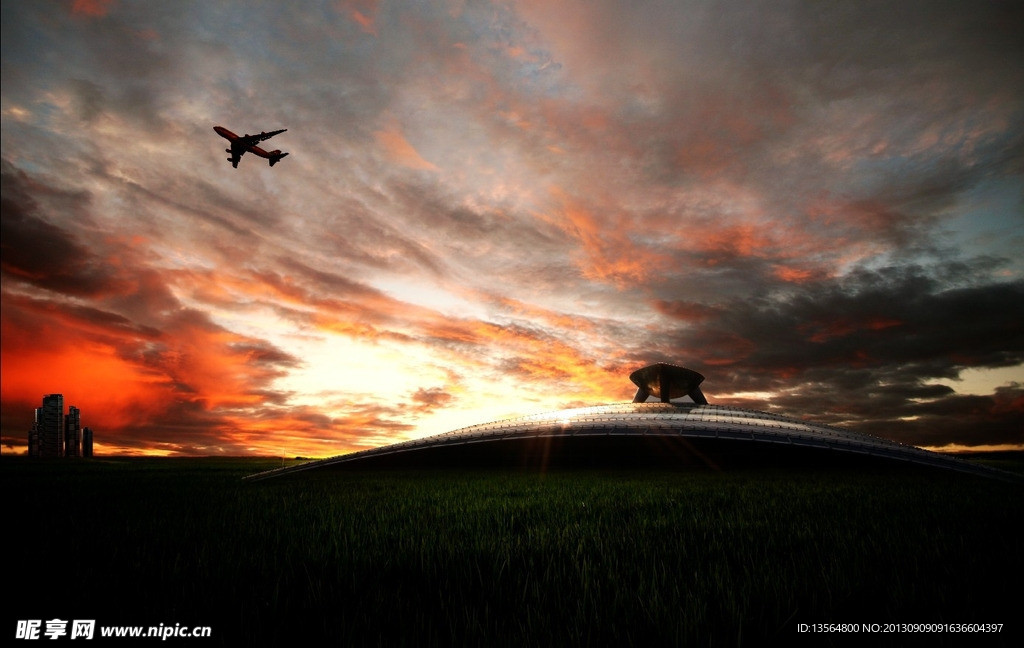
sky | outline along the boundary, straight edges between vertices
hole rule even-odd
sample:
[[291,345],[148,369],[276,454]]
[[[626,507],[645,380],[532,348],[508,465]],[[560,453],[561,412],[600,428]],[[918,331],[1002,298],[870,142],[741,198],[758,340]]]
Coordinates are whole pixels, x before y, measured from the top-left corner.
[[[56,0],[2,3],[2,345],[0,395],[3,453],[24,453],[34,412],[44,394],[61,393],[94,431],[97,454],[331,456],[512,416],[632,399],[628,373],[651,362],[672,362],[700,371],[709,402],[785,414],[933,449],[1024,448],[1024,3],[928,0],[893,2],[478,0],[188,1]],[[287,128],[263,147],[291,153],[274,167],[250,154],[233,170],[214,125],[244,134]]]

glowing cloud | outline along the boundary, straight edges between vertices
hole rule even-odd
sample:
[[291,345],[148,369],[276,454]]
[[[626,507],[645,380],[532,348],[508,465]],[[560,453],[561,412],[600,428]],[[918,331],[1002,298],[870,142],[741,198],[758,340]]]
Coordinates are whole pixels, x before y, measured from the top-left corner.
[[414,169],[436,171],[437,167],[423,158],[420,154],[408,141],[399,129],[391,129],[390,130],[376,131],[374,134],[378,142],[392,160],[407,167]]

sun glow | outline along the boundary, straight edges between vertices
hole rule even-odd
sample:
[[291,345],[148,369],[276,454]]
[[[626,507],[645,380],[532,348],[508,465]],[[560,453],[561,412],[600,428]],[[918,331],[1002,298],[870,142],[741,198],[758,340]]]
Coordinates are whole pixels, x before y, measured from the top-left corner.
[[[960,380],[948,383],[957,393],[975,395],[991,395],[1000,387],[1016,384],[1024,384],[1024,364],[1011,367],[995,368],[971,368],[963,369],[960,373]],[[935,381],[931,384],[948,384],[941,381]]]

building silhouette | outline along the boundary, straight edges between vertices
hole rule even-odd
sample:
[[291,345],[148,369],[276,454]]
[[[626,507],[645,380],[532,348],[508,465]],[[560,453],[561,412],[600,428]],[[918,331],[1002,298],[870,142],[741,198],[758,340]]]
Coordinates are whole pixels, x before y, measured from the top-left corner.
[[[34,421],[29,431],[28,440],[28,456],[32,457],[36,457],[40,456],[40,442],[38,421]],[[38,408],[34,411],[38,412]]]
[[64,403],[62,394],[50,394],[43,397],[41,407],[35,410],[35,424],[37,428],[39,457],[62,457],[64,452],[64,415],[63,411]]
[[84,427],[82,430],[82,456],[88,458],[93,457],[93,430],[89,427]]
[[75,406],[70,406],[66,415],[64,411],[64,398],[62,394],[49,394],[43,396],[42,405],[34,410],[34,421],[28,435],[28,455],[32,457],[93,457],[93,433],[91,428],[81,426],[81,410]]
[[80,409],[74,406],[69,406],[68,413],[65,417],[64,422],[64,456],[69,457],[74,457],[81,456],[81,442],[82,438],[81,419],[81,414]]

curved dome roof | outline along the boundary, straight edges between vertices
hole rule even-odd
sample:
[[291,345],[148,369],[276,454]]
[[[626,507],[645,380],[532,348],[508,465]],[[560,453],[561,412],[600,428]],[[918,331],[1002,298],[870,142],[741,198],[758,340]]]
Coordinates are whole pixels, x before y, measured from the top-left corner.
[[542,466],[552,463],[619,465],[640,457],[640,463],[716,465],[742,456],[746,465],[770,464],[786,458],[801,462],[862,457],[888,459],[994,477],[1017,479],[1015,475],[957,458],[842,429],[755,410],[697,403],[635,402],[556,411],[470,426],[441,434],[252,475],[254,479],[324,467],[349,467],[462,465],[468,467],[498,463]]

